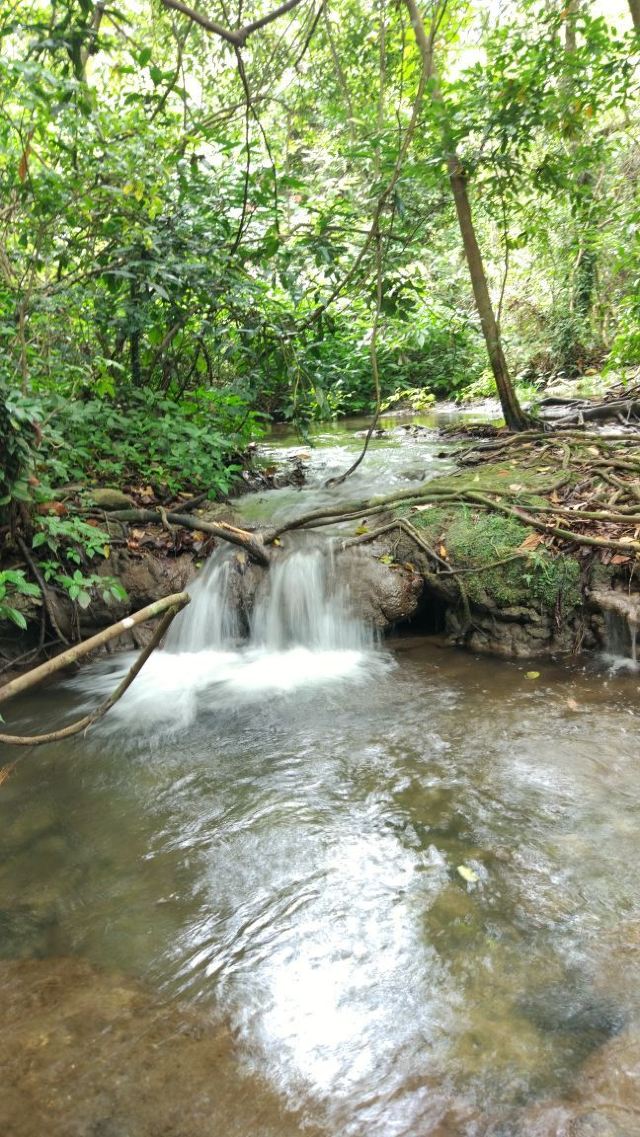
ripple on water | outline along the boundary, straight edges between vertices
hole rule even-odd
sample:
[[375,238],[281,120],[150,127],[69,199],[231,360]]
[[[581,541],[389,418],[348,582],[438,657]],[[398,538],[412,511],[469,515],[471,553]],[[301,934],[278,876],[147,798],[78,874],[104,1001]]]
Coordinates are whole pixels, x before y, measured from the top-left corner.
[[[96,967],[126,971],[228,1023],[237,1069],[261,1074],[246,1092],[269,1113],[275,1099],[297,1104],[329,1137],[480,1137],[564,1132],[588,1137],[584,1110],[606,1115],[607,1078],[618,1123],[640,1107],[629,1077],[621,1089],[614,1070],[616,1058],[629,1063],[637,1041],[640,907],[637,886],[637,696],[624,679],[608,694],[598,678],[545,667],[536,698],[520,666],[451,656],[426,645],[391,664],[383,653],[362,653],[356,668],[301,682],[302,656],[287,671],[294,685],[275,683],[276,669],[262,668],[259,695],[251,679],[252,661],[189,661],[202,676],[194,705],[177,729],[168,730],[182,688],[199,682],[181,663],[168,674],[149,672],[146,696],[83,742],[49,748],[20,765],[0,802],[4,863],[0,871],[0,909],[22,920],[43,906],[55,917],[55,945],[33,934],[32,952],[85,955]],[[38,1056],[38,1091],[45,1100],[61,1040],[46,1063],[46,1049]],[[236,1119],[229,1099],[227,1132],[253,1137],[255,1121]],[[112,686],[113,669],[93,671],[91,699]],[[123,1132],[147,1136],[131,1096]],[[155,706],[157,731],[140,742],[133,733]],[[472,867],[478,880],[464,881],[458,867]],[[130,1011],[144,1037],[145,1015]],[[567,694],[582,712],[567,710]]]

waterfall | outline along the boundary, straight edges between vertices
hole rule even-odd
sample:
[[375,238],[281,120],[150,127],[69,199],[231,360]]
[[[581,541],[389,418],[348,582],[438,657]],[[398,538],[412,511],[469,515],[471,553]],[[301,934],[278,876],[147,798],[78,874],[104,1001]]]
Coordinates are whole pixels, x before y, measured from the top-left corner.
[[606,656],[614,668],[625,667],[635,670],[638,666],[637,634],[640,623],[640,599],[637,593],[626,593],[619,590],[593,591],[591,597],[603,611],[605,623],[605,642]]
[[[352,611],[348,591],[337,573],[331,553],[313,546],[291,552],[279,551],[266,572],[242,562],[237,553],[225,548],[215,551],[189,589],[192,601],[175,619],[162,650],[154,652],[134,684],[109,715],[110,729],[134,723],[149,732],[180,731],[203,712],[223,715],[239,707],[258,706],[260,701],[308,691],[310,698],[317,688],[331,686],[336,698],[342,697],[344,685],[368,683],[394,665],[391,656],[375,647],[374,631]],[[112,663],[83,678],[83,690],[94,695],[112,690],[114,678]],[[126,667],[130,661],[119,656],[118,666]]]
[[274,563],[265,582],[266,587],[257,597],[251,621],[251,643],[277,651],[295,645],[303,645],[314,650],[336,650],[361,649],[372,645],[372,631],[350,611],[348,592],[338,581],[332,553],[317,549],[293,552]]
[[239,640],[243,630],[239,603],[237,562],[225,551],[216,552],[209,558],[198,576],[189,588],[191,603],[174,621],[167,636],[165,647],[169,652],[194,652],[231,646]]
[[[314,651],[361,650],[373,645],[373,632],[351,612],[347,589],[339,582],[332,553],[314,548],[281,555],[275,559],[258,586],[249,625],[249,637],[244,646],[278,652],[301,646]],[[247,625],[242,575],[234,554],[222,549],[212,556],[190,589],[192,603],[176,619],[167,637],[166,650],[173,653],[236,649]]]

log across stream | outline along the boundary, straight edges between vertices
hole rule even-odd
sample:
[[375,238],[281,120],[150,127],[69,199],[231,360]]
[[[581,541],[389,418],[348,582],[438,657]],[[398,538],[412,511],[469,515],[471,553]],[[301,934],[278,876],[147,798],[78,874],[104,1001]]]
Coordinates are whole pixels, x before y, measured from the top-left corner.
[[[89,734],[26,753],[0,787],[0,981],[3,1003],[0,1050],[7,1074],[0,1102],[0,1132],[9,1137],[81,1134],[136,1137],[283,1137],[307,1133],[339,1137],[546,1137],[636,1134],[640,1100],[640,904],[637,882],[637,802],[638,674],[611,674],[597,665],[492,660],[452,651],[433,639],[399,638],[380,645],[351,613],[311,550],[272,581],[259,603],[250,642],[237,643],[238,628],[223,620],[199,639],[209,598],[224,596],[225,572],[214,565],[174,624],[166,651],[155,654],[125,696]],[[22,733],[36,733],[84,714],[128,667],[119,655],[11,704],[11,724]]]

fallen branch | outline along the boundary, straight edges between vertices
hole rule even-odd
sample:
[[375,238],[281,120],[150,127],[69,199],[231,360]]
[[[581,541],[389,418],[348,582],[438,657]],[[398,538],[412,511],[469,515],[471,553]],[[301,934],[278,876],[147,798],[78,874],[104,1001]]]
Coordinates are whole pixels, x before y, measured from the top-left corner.
[[27,690],[93,651],[128,631],[132,628],[172,608],[177,612],[189,603],[191,597],[185,592],[180,592],[156,601],[130,616],[119,621],[87,640],[73,646],[59,655],[25,674],[15,678],[0,688],[0,703],[5,701]]
[[[51,601],[47,587],[43,577],[37,565],[31,556],[26,544],[22,537],[18,535],[17,539],[17,543],[22,555],[32,574],[37,584],[41,594],[43,603],[43,608],[49,620],[51,627],[61,642],[68,645],[70,641],[63,633],[56,617],[54,606]],[[40,639],[45,639],[42,635]]]
[[187,597],[173,604],[166,612],[148,644],[139,655],[117,688],[91,713],[56,731],[34,736],[20,736],[0,733],[0,743],[11,745],[30,746],[56,742],[85,731],[103,718],[106,714],[125,693],[162,639],[176,615],[190,601]]
[[269,564],[269,555],[264,546],[261,536],[223,522],[213,523],[187,515],[162,510],[162,512],[138,508],[113,511],[109,512],[109,518],[117,521],[159,524],[163,525],[167,523],[202,532],[218,537],[245,549],[252,559],[265,566]]

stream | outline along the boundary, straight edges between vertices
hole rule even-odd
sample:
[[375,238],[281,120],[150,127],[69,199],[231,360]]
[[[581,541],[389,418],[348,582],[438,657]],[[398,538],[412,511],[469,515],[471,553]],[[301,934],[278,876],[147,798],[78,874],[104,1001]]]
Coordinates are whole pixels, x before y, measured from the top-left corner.
[[[192,604],[175,620],[165,650],[155,653],[127,695],[87,737],[28,752],[0,788],[0,1060],[10,1071],[0,1102],[0,1133],[11,1137],[286,1137],[297,1134],[355,1137],[633,1137],[640,1129],[640,917],[637,774],[640,676],[628,670],[613,674],[601,661],[522,663],[481,658],[447,648],[437,637],[397,637],[382,644],[352,616],[329,559],[312,544],[280,559],[256,602],[249,640],[243,643],[228,600],[229,572],[225,554],[214,554],[194,586]],[[119,654],[10,705],[10,726],[26,734],[64,723],[113,687],[131,660]],[[370,459],[339,491],[345,501],[452,469],[440,438],[408,435],[372,441]],[[322,435],[310,458],[309,486],[248,496],[238,506],[252,518],[288,517],[332,499],[324,481],[346,466],[362,441],[345,428]],[[307,448],[286,437],[269,441],[265,462]],[[0,746],[0,766],[17,755]]]

